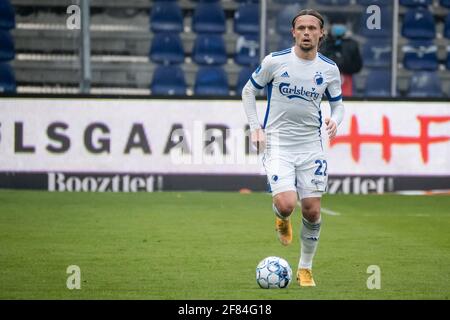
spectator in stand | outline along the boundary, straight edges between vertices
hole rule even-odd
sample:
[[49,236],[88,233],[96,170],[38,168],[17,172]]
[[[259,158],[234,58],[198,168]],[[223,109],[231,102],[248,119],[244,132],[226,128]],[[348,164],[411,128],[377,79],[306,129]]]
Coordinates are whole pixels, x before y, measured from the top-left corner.
[[363,65],[362,57],[360,51],[358,42],[351,38],[348,34],[346,24],[339,23],[335,23],[330,26],[329,32],[324,42],[321,46],[320,51],[323,55],[334,61],[337,65],[341,74],[342,92],[343,96],[349,97],[353,95],[353,74],[357,73],[362,69]]

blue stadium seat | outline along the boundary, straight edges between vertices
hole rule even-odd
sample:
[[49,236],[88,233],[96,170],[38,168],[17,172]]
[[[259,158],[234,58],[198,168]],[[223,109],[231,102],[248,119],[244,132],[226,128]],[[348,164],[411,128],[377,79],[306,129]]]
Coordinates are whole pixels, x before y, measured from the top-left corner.
[[192,24],[192,28],[194,32],[201,33],[224,33],[226,30],[226,19],[224,11],[220,3],[199,3],[196,7],[194,13]]
[[196,76],[194,88],[194,95],[223,96],[229,96],[228,78],[224,70],[220,67],[213,67],[208,66],[200,68]]
[[256,66],[260,61],[259,53],[260,55],[259,44],[259,37],[256,35],[243,35],[237,38],[235,61],[238,64],[243,65]]
[[450,8],[450,0],[440,0],[440,5],[447,8]]
[[364,66],[369,67],[389,67],[391,64],[392,44],[390,40],[380,39],[376,38],[372,40],[367,40],[364,44],[362,50],[362,57],[364,62]]
[[446,51],[447,49],[447,53],[446,66],[447,70],[450,70],[450,44],[448,47],[447,45]]
[[443,95],[442,89],[441,82],[438,76],[437,72],[429,71],[418,71],[412,75],[408,91],[407,92],[407,97],[442,97]]
[[162,2],[158,1],[153,3],[151,10],[150,20],[151,28],[152,32],[183,32],[183,17],[182,12],[180,8],[176,2]]
[[406,13],[403,20],[402,31],[402,36],[411,39],[434,39],[436,35],[436,27],[435,22],[433,16],[431,12],[424,8],[417,8],[415,9],[411,9],[408,11]]
[[184,55],[183,45],[180,36],[176,33],[155,33],[152,42],[150,50],[150,57],[153,62],[167,65],[168,64],[175,64],[184,62],[185,54]]
[[309,1],[307,0],[274,0],[274,2],[282,4],[301,4],[303,5],[307,3]]
[[357,0],[357,4],[365,6],[374,5],[383,6],[390,5],[392,4],[392,0]]
[[428,70],[432,71],[438,69],[437,46],[431,41],[411,41],[408,45],[403,46],[402,50],[404,54],[403,64],[406,69],[413,70]]
[[244,3],[239,5],[239,6],[235,12],[234,17],[234,31],[239,34],[258,34],[260,30],[259,19],[259,4],[253,3]]
[[301,6],[298,4],[289,4],[291,5],[284,6],[278,13],[276,19],[276,28],[275,28],[278,34],[284,37],[285,36],[289,35],[291,32],[292,25],[291,24],[292,20],[300,10]]
[[449,40],[450,38],[450,13],[446,16],[444,26],[444,37],[448,38]]
[[363,10],[363,14],[361,14],[360,22],[359,33],[363,36],[370,39],[377,38],[392,38],[392,5],[384,6],[380,6],[381,20],[380,24],[380,28],[377,28],[377,26],[372,27],[372,25],[367,25],[367,21],[372,21],[371,17],[373,13],[370,11]]
[[432,0],[400,0],[400,5],[410,7],[427,7],[427,6],[432,4]]
[[364,94],[367,97],[387,97],[391,96],[391,73],[390,69],[374,69],[369,72],[366,80],[366,84]]
[[14,59],[15,57],[15,50],[14,41],[9,31],[0,29],[0,62],[3,61],[9,61]]
[[151,91],[153,95],[186,95],[186,86],[184,73],[181,67],[175,65],[169,66],[165,66],[159,65],[155,70],[151,84]]
[[6,63],[0,63],[0,93],[12,93],[16,92],[16,82],[14,73],[13,69],[10,64]]
[[16,24],[15,19],[15,13],[14,8],[11,4],[9,0],[0,0],[0,29],[1,29],[7,30],[14,29]]
[[236,94],[241,96],[243,87],[244,87],[250,78],[255,68],[243,67],[239,73],[236,88]]
[[319,0],[315,1],[319,4],[324,5],[340,5],[338,6],[348,5],[350,4],[350,0]]
[[198,34],[194,44],[192,55],[193,57],[193,61],[199,64],[217,65],[221,65],[226,63],[227,59],[226,52],[225,43],[222,35],[212,34]]

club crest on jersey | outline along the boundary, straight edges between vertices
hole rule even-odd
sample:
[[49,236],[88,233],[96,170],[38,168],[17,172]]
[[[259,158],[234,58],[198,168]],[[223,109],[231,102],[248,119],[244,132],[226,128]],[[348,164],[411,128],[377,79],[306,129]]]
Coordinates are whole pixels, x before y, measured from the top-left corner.
[[314,81],[316,85],[322,85],[324,81],[324,79],[321,73],[322,72],[316,72],[315,76],[314,77]]
[[299,88],[295,85],[292,88],[290,83],[281,83],[279,86],[279,90],[282,95],[285,96],[290,99],[297,98],[307,101],[315,100],[319,98],[320,94],[316,92],[316,88],[311,88],[311,91],[306,90],[303,86]]

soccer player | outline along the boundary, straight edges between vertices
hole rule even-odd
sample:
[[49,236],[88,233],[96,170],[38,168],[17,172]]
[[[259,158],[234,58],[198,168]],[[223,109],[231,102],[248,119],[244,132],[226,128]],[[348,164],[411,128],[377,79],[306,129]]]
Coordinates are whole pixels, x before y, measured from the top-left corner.
[[[301,248],[297,274],[297,280],[300,286],[315,286],[312,271],[312,262],[318,244],[321,225],[321,197],[327,186],[327,165],[326,156],[323,149],[321,133],[322,117],[320,106],[322,96],[326,95],[331,106],[331,117],[324,119],[329,139],[334,138],[344,115],[344,107],[342,101],[340,75],[337,65],[333,61],[318,53],[318,48],[324,37],[324,20],[318,11],[308,9],[300,11],[293,19],[291,32],[295,42],[294,46],[285,50],[272,53],[265,57],[260,66],[256,69],[243,89],[242,98],[251,131],[251,140],[257,146],[264,148],[262,162],[265,169],[272,194],[273,202],[272,208],[276,216],[276,232],[282,245],[289,245],[292,241],[292,228],[290,217],[300,198],[302,214]],[[268,103],[262,127],[257,116],[255,95],[267,85]]]

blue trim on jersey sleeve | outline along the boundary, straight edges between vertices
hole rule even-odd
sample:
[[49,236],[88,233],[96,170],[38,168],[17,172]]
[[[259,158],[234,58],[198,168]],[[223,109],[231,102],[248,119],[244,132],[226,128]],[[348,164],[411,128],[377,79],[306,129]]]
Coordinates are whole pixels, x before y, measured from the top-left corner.
[[275,52],[272,53],[272,57],[280,56],[283,55],[291,53],[291,49],[293,48],[289,48],[281,51]]
[[331,102],[333,102],[337,101],[342,100],[342,95],[338,95],[340,96],[337,96],[333,98],[329,98],[330,103]]
[[268,119],[269,112],[270,110],[270,105],[272,92],[273,84],[272,86],[273,81],[273,79],[268,85],[268,89],[267,94],[268,102],[265,116],[263,125],[263,129],[265,129]]
[[332,65],[336,65],[336,63],[332,60],[324,56],[320,53],[318,53],[319,58],[328,63]]
[[257,89],[261,90],[265,87],[259,85],[253,78],[251,75],[250,79],[252,83]]
[[342,99],[342,95],[339,95],[335,97],[331,97],[330,93],[329,92],[327,88],[325,91],[325,93],[326,95],[329,101],[329,102],[333,102],[338,101]]

